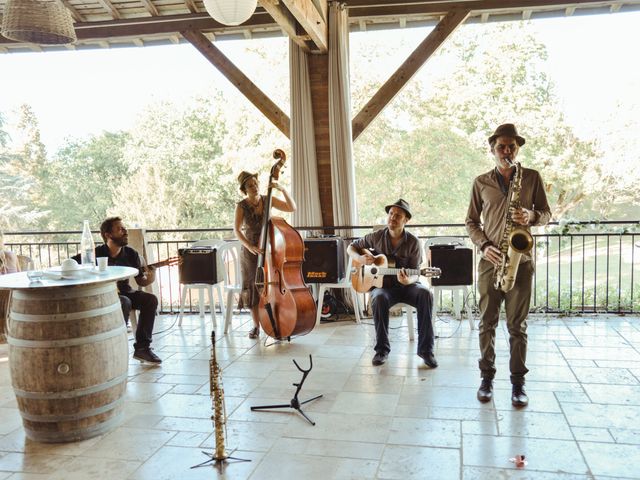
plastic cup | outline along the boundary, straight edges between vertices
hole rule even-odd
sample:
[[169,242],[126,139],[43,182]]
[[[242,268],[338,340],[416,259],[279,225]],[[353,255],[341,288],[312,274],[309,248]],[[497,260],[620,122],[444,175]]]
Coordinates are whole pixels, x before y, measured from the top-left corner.
[[106,271],[108,264],[108,257],[98,257],[97,259],[98,269],[101,273],[102,272]]

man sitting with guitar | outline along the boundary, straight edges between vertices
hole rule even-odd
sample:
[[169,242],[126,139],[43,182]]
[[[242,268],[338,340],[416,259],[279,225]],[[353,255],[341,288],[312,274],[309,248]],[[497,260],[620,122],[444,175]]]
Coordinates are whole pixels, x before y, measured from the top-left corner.
[[[128,246],[128,233],[120,217],[109,217],[100,225],[100,232],[105,244],[95,247],[96,258],[108,257],[108,266],[124,266],[136,268],[140,272],[138,276],[134,277],[137,284],[143,287],[152,284],[155,280],[155,267],[177,262],[177,259],[172,259],[147,266],[144,260],[135,249]],[[163,361],[150,349],[158,301],[155,295],[131,287],[128,279],[117,281],[117,286],[125,322],[128,322],[129,315],[132,308],[140,311],[136,333],[133,358],[148,364],[159,365]]]
[[431,319],[433,296],[429,289],[419,282],[418,272],[407,272],[407,269],[417,269],[422,262],[422,252],[418,238],[404,229],[411,216],[409,204],[403,198],[384,208],[387,213],[387,228],[368,234],[362,238],[353,242],[348,248],[348,253],[353,260],[354,267],[352,281],[356,283],[356,279],[360,266],[379,265],[380,255],[373,255],[372,249],[394,260],[398,269],[395,277],[389,276],[384,278],[383,286],[371,290],[370,296],[376,333],[375,355],[372,362],[375,367],[386,363],[390,348],[388,333],[390,308],[397,303],[405,303],[417,308],[418,332],[418,340],[417,353],[428,367],[436,368],[438,364],[433,353],[434,343],[434,335]]

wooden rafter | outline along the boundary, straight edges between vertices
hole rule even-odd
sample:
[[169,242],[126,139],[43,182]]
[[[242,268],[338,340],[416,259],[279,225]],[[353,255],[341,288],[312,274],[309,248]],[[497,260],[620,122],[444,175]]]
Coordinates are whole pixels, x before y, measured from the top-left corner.
[[191,13],[197,13],[198,11],[198,10],[195,4],[194,0],[184,0],[184,2],[187,7]]
[[319,52],[324,53],[328,52],[328,29],[326,15],[323,19],[321,12],[319,12],[313,2],[306,0],[282,0],[282,1],[304,30],[310,37],[316,46]]
[[116,7],[112,4],[110,0],[98,0],[98,4],[99,2],[111,15],[114,19],[120,19],[121,17],[120,13],[119,12]]
[[465,20],[470,15],[470,10],[462,9],[455,9],[447,14],[411,54],[404,62],[376,93],[354,118],[352,124],[352,137],[354,141],[388,104],[442,44]]
[[152,0],[140,0],[141,2],[144,6],[147,11],[153,16],[159,16],[160,14],[158,10],[155,5],[150,1]]
[[265,10],[282,29],[286,35],[292,39],[299,46],[306,51],[310,50],[306,41],[308,37],[304,35],[298,35],[296,27],[296,22],[290,11],[283,6],[279,0],[260,0],[260,4]]
[[84,20],[83,16],[79,14],[77,10],[70,4],[68,0],[62,0],[62,3],[67,9],[70,13],[75,22],[80,22],[84,21]]
[[286,136],[290,137],[290,121],[288,116],[239,69],[214,45],[208,40],[204,34],[198,31],[189,30],[180,32],[183,37],[187,40],[235,86]]

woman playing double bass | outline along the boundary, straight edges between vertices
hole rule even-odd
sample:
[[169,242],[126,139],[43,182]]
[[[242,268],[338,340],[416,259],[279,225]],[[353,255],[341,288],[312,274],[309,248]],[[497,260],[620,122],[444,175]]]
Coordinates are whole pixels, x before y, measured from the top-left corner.
[[[257,173],[250,173],[243,170],[238,177],[239,189],[246,197],[236,204],[234,228],[235,235],[243,245],[241,251],[242,293],[243,304],[250,309],[253,322],[253,327],[248,336],[253,339],[259,337],[259,318],[258,307],[260,294],[256,287],[255,280],[259,254],[264,254],[259,244],[265,211],[266,196],[260,194],[258,177]],[[276,182],[272,182],[270,187],[282,191],[285,201],[272,197],[272,207],[285,212],[292,212],[296,210],[296,204],[285,189]]]

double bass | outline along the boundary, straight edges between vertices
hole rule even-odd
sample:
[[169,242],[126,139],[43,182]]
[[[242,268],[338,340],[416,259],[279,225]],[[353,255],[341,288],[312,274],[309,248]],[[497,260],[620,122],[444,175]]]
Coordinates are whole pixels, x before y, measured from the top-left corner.
[[264,211],[264,218],[260,240],[262,252],[259,256],[255,282],[260,295],[259,306],[259,321],[262,328],[267,335],[279,340],[309,333],[315,325],[316,305],[302,274],[302,263],[304,259],[304,243],[299,233],[282,218],[270,215],[272,200],[272,182],[277,181],[286,160],[285,152],[277,148],[272,155],[277,161],[271,169],[268,189]]

